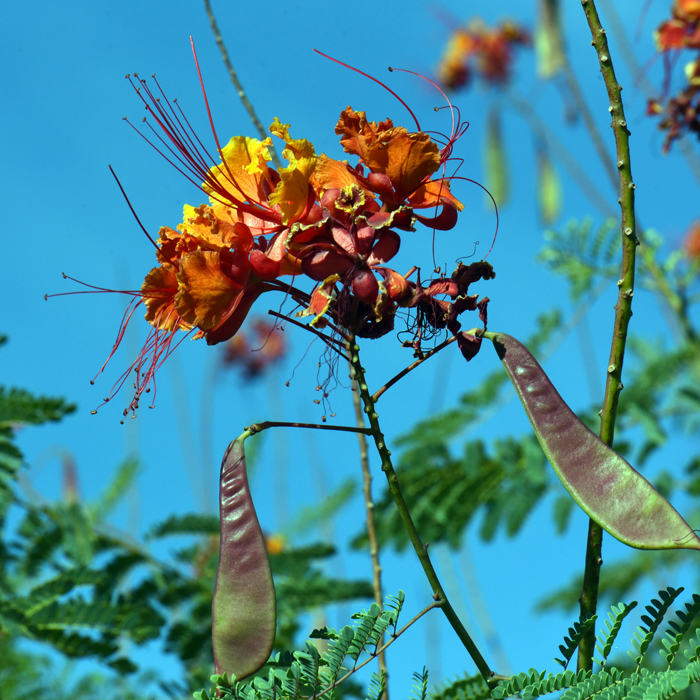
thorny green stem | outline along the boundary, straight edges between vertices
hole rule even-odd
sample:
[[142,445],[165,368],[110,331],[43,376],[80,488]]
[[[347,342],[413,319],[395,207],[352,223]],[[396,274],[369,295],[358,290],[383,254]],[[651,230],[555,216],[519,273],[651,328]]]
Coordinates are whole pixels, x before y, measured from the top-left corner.
[[485,681],[492,687],[496,684],[495,676],[488,665],[450,603],[441,584],[428,554],[428,548],[423,543],[413,521],[402,493],[391,459],[391,453],[386,446],[373,399],[369,392],[365,377],[365,371],[360,362],[359,348],[353,336],[348,346],[353,373],[353,378],[359,391],[360,396],[371,427],[371,434],[381,460],[381,467],[387,478],[389,491],[393,498],[404,526],[418,558],[432,589],[435,600],[443,600],[442,610],[471,657]]
[[[619,180],[614,162],[608,153],[602,138],[569,60],[568,54],[564,51],[564,73],[568,85],[600,161],[614,188],[617,189]],[[655,258],[652,250],[643,246],[641,252],[649,272],[658,286],[658,290],[675,315],[685,338],[691,342],[696,342],[696,335],[687,315],[687,310],[680,296],[670,285]],[[657,92],[646,76],[645,72],[637,62],[626,35],[624,26],[620,21],[613,4],[603,0],[602,4],[610,16],[615,35],[621,46],[621,55],[628,64],[631,73],[639,78],[647,98],[652,96]],[[700,165],[691,149],[691,157],[681,149],[696,179],[700,182]],[[686,142],[681,138],[679,147]],[[643,226],[638,221],[641,231]]]
[[[371,488],[372,478],[369,463],[367,440],[365,433],[358,433],[358,438],[361,468],[363,476],[363,492],[366,515],[366,520],[373,577],[373,590],[375,603],[383,610],[383,597],[381,577],[382,571],[379,556],[379,545],[376,530],[376,526],[374,514],[374,505]],[[361,399],[357,387],[353,386],[351,391],[358,429],[366,429],[363,415]],[[388,672],[385,653],[382,649],[377,655],[380,674],[385,673],[388,679]],[[377,645],[382,646],[384,642],[384,635],[382,634]],[[388,700],[388,682],[384,696],[384,700]]]
[[396,375],[372,395],[372,400],[376,403],[381,396],[391,387],[402,378],[425,361],[450,344],[457,340],[457,336],[452,336],[417,360]]
[[[210,0],[204,0],[205,9],[217,44],[219,47],[223,61],[228,71],[230,78],[238,92],[238,96],[249,115],[253,124],[260,136],[261,140],[265,140],[269,135],[262,125],[253,107],[246,94],[235,70],[231,62],[217,23],[211,7]],[[273,146],[268,146],[268,149],[275,165],[278,169],[283,166]]]
[[253,424],[246,428],[251,434],[255,434],[267,429],[275,427],[289,427],[313,429],[360,433],[368,435],[372,435],[372,429],[349,426],[338,426],[323,424],[317,424],[279,421],[267,421]]
[[[615,308],[614,326],[601,419],[600,438],[609,445],[613,444],[615,423],[619,396],[623,387],[621,378],[628,328],[632,313],[631,307],[634,288],[636,248],[638,241],[635,231],[635,187],[632,177],[628,130],[621,97],[622,88],[617,82],[605,32],[601,24],[594,0],[580,0],[591,31],[592,42],[597,54],[608,95],[613,130],[616,146],[616,157],[619,176],[621,219],[622,260],[618,299]],[[587,540],[584,577],[580,602],[581,615],[591,615],[596,613],[602,557],[602,528],[590,519]],[[580,644],[578,655],[578,669],[592,670],[595,641],[595,627],[591,628]]]

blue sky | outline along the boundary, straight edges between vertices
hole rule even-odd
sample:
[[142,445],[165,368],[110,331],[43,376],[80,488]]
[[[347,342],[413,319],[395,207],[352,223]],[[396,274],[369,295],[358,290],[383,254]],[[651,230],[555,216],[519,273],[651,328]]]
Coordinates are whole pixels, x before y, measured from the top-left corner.
[[[2,351],[0,382],[75,401],[80,410],[58,426],[26,430],[19,440],[32,466],[27,477],[47,499],[60,496],[60,452],[68,449],[76,458],[83,498],[97,497],[126,453],[137,453],[143,467],[128,505],[115,513],[112,523],[136,535],[170,514],[194,511],[216,503],[218,456],[202,464],[202,451],[219,455],[247,423],[264,419],[318,421],[322,412],[314,404],[319,347],[307,350],[308,337],[289,327],[290,356],[285,365],[257,388],[245,387],[232,376],[215,375],[219,349],[187,340],[160,373],[157,406],[120,426],[121,409],[130,401],[126,392],[91,416],[144,340],[148,326],[139,319],[95,387],[89,383],[109,354],[125,304],[120,295],[85,295],[44,300],[44,294],[80,289],[60,276],[62,272],[88,283],[114,289],[137,289],[153,262],[151,245],[135,223],[107,167],[111,163],[148,231],[180,223],[183,203],[200,204],[204,196],[155,153],[121,119],[139,123],[143,108],[123,75],[156,73],[168,97],[177,99],[198,133],[211,138],[188,37],[193,36],[219,138],[255,133],[228,79],[201,3],[180,0],[104,3],[77,0],[70,3],[13,4],[4,10],[6,36],[2,44],[4,109],[0,110],[2,184],[5,206],[2,332],[11,338]],[[381,87],[315,54],[315,47],[386,81],[415,111],[425,129],[450,130],[440,96],[410,76],[386,72],[389,65],[431,74],[450,30],[431,5],[390,0],[381,6],[362,0],[349,5],[313,1],[262,6],[234,1],[213,5],[231,58],[264,125],[277,116],[331,157],[343,157],[333,129],[340,111],[349,104],[375,118],[412,127],[406,110]],[[506,96],[477,84],[455,99],[470,127],[455,151],[465,159],[462,174],[483,182],[482,149],[488,107],[501,105],[513,195],[502,209],[497,243],[489,258],[499,276],[473,290],[490,297],[490,328],[524,338],[533,331],[536,315],[556,305],[567,315],[573,311],[563,284],[534,263],[543,240],[536,209],[533,140],[527,123],[509,107]],[[570,618],[558,615],[534,616],[531,603],[554,586],[563,583],[582,565],[586,520],[581,512],[565,537],[551,535],[550,503],[534,512],[519,538],[482,545],[472,532],[469,538],[474,570],[513,669],[549,666]],[[612,41],[633,140],[633,166],[640,219],[663,234],[669,248],[677,247],[696,212],[697,186],[678,151],[661,156],[662,137],[644,115],[645,101]],[[499,363],[488,349],[469,365],[444,353],[415,372],[382,399],[381,415],[387,438],[403,433],[440,401],[446,407]],[[280,432],[268,436],[254,477],[263,527],[272,531],[284,526],[284,515],[321,498],[303,436]],[[596,344],[594,356],[584,359],[576,335],[571,333],[545,367],[574,409],[601,398],[616,289],[611,285],[587,318]],[[398,693],[409,687],[410,673],[428,662],[438,680],[474,668],[438,615],[420,625],[389,657],[405,656],[392,670]],[[456,229],[436,236],[436,257],[451,270],[457,257],[488,251],[496,222],[480,188],[464,185],[456,193],[467,206]],[[566,3],[566,33],[573,64],[608,147],[612,148],[606,95],[579,3]],[[565,109],[558,89],[535,81],[532,51],[520,52],[514,85],[552,128],[561,129]],[[314,435],[329,490],[357,471],[354,436]],[[385,591],[407,590],[409,610],[418,611],[430,596],[415,559],[386,553]],[[365,341],[365,367],[375,388],[412,360],[391,334],[373,344]],[[560,137],[615,210],[616,198],[579,122],[560,131]],[[532,27],[533,5],[510,0],[498,3],[444,3],[444,8],[464,20],[479,13],[489,24],[508,16]],[[649,78],[660,86],[662,74],[649,34],[668,11],[666,2],[653,3],[634,49]],[[634,332],[651,336],[668,334],[656,299],[642,290],[635,298]],[[513,401],[478,430],[484,438],[528,430],[526,416]],[[561,169],[565,205],[557,226],[591,214],[595,226],[603,220]],[[429,232],[405,235],[396,269],[431,265]],[[363,512],[358,498],[345,510],[336,531],[342,541],[357,531]],[[288,502],[280,509],[269,486],[275,460],[277,472],[288,470]],[[331,396],[339,424],[353,421],[348,393],[340,389]],[[617,3],[633,37],[638,19],[637,2]],[[344,570],[370,577],[367,557],[344,557]],[[524,645],[509,630],[537,628],[537,644]],[[203,443],[200,429],[202,400],[213,401]],[[436,562],[451,587],[449,553],[437,553]],[[609,537],[605,546],[606,562],[625,553]],[[598,389],[585,383],[584,361],[597,370]],[[549,565],[532,566],[536,551],[550,551]],[[667,449],[656,466],[672,464],[679,456]],[[215,392],[203,395],[212,376],[217,376]],[[290,389],[283,386],[299,361]]]

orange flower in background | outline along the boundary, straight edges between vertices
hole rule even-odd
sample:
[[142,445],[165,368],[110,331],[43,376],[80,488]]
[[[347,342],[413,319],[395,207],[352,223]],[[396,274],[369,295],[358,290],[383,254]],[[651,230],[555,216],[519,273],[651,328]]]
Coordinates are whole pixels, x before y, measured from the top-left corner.
[[513,48],[518,45],[527,45],[531,43],[530,34],[513,21],[506,21],[493,29],[488,28],[480,19],[475,19],[452,33],[437,69],[437,81],[449,90],[455,90],[465,86],[469,81],[473,73],[477,73],[486,81],[493,84],[503,84],[509,79],[513,61]]
[[691,227],[684,241],[684,248],[689,258],[695,261],[700,261],[700,222],[696,222]]
[[[696,58],[685,64],[686,85],[674,96],[668,98],[668,88],[671,83],[670,72],[673,64],[667,55],[665,58],[665,76],[663,96],[656,99],[650,99],[647,104],[647,116],[661,116],[658,128],[666,133],[663,148],[664,153],[668,152],[674,140],[687,133],[694,133],[700,137],[700,58],[696,53]],[[700,0],[675,0],[672,11],[673,18],[664,22],[654,31],[654,38],[658,52],[665,54],[686,49],[700,51]]]
[[674,16],[676,18],[691,22],[696,22],[700,20],[700,0],[675,0],[672,11]]
[[262,319],[255,319],[251,325],[228,340],[224,347],[223,365],[227,368],[240,367],[243,371],[243,376],[247,379],[254,379],[261,376],[266,370],[284,357],[287,352],[287,345],[282,331],[272,323]]

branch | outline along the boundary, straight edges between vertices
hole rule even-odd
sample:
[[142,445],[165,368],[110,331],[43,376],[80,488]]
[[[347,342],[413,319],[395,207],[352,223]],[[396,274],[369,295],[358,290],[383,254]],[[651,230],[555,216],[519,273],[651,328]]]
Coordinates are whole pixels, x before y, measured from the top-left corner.
[[489,687],[495,686],[494,675],[466,629],[449,602],[428,554],[427,548],[423,543],[413,521],[404,498],[391,458],[391,453],[388,449],[379,422],[373,399],[369,392],[365,377],[365,373],[359,358],[359,346],[353,340],[347,348],[350,352],[353,371],[353,378],[357,383],[364,408],[369,420],[372,435],[382,463],[381,467],[387,478],[389,491],[393,498],[405,529],[432,589],[434,598],[444,601],[442,606],[443,612]]
[[[375,601],[381,610],[383,606],[383,598],[381,578],[382,569],[379,558],[379,545],[376,530],[374,504],[371,490],[372,476],[370,470],[366,435],[358,432],[358,438],[360,454],[360,461],[363,478],[363,493],[365,505],[366,520],[373,577],[373,591]],[[359,387],[352,385],[352,398],[358,427],[366,431],[362,408]],[[385,673],[388,679],[386,657],[383,650],[377,654],[380,674]],[[384,637],[382,633],[379,639],[379,645],[382,645]],[[384,700],[388,700],[388,683],[387,690],[384,694]]]
[[347,356],[336,346],[345,347],[341,341],[326,335],[317,330],[311,326],[299,322],[283,314],[268,309],[268,314],[284,320],[296,326],[313,333],[323,340],[327,345],[330,348],[337,352],[342,357],[347,360]]
[[376,403],[381,396],[398,381],[425,361],[450,344],[457,340],[457,336],[452,336],[419,359],[417,360],[400,372],[390,380],[382,387],[372,395],[372,400]]
[[[592,43],[596,51],[609,99],[609,111],[612,117],[612,127],[615,139],[620,192],[622,259],[618,298],[616,306],[613,333],[601,419],[600,438],[609,445],[613,444],[615,423],[619,398],[622,387],[621,377],[629,323],[632,315],[631,305],[634,291],[636,248],[638,241],[635,231],[635,186],[632,178],[629,136],[621,95],[622,88],[617,82],[605,32],[600,21],[594,0],[580,0],[592,34]],[[580,605],[581,616],[595,614],[597,606],[600,572],[602,561],[602,528],[590,519],[587,539],[585,569]],[[595,642],[595,629],[593,625],[581,642],[578,654],[578,669],[592,670]]]
[[303,428],[335,431],[359,433],[367,435],[372,434],[371,429],[349,426],[336,426],[324,424],[316,424],[279,421],[264,421],[264,422],[252,424],[244,429],[251,431],[251,434],[255,434],[267,429],[277,427],[286,427]]

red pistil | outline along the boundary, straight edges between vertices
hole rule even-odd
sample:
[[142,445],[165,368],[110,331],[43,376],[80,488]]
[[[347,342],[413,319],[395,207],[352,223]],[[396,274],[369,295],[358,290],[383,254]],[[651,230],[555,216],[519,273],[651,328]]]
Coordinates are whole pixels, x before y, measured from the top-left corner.
[[313,49],[316,53],[353,71],[358,73],[380,85],[396,98],[408,111],[415,122],[418,132],[422,131],[419,123],[415,115],[406,102],[385,84],[379,80],[368,74],[335,58],[329,56],[316,49]]

